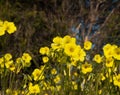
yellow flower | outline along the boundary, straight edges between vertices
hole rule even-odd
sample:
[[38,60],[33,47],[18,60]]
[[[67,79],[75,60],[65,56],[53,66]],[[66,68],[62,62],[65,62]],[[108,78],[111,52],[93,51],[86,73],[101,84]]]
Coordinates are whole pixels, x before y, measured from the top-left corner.
[[120,60],[120,46],[119,48],[115,48],[114,51],[114,56],[113,57],[118,60]]
[[9,70],[14,71],[15,70],[15,66],[13,62],[13,60],[9,61],[8,60],[5,64],[6,68],[11,69]]
[[29,93],[32,94],[36,94],[40,93],[40,89],[38,84],[33,85],[32,83],[29,83]]
[[117,48],[117,46],[116,45],[106,44],[103,48],[104,55],[106,58],[113,57],[115,48]]
[[25,63],[29,63],[32,59],[32,57],[27,53],[23,53],[22,58],[25,62]]
[[54,67],[51,71],[52,76],[53,75],[57,74],[57,71]]
[[92,46],[92,43],[89,41],[85,41],[84,44],[84,49],[86,50],[90,50]]
[[82,73],[85,74],[89,72],[92,72],[92,65],[87,63],[86,61],[85,64],[82,64]]
[[5,27],[1,26],[0,27],[0,36],[4,35],[5,33]]
[[2,56],[0,59],[0,65],[4,62],[4,58]]
[[8,53],[4,55],[5,61],[8,61],[12,59],[12,55],[9,53]]
[[54,78],[54,82],[57,83],[60,81],[60,76],[58,75]]
[[5,63],[6,68],[9,68],[12,63],[13,65],[13,60],[9,61]]
[[17,29],[14,23],[12,22],[5,21],[4,23],[4,27],[5,26],[8,33],[10,34],[14,33]]
[[76,50],[77,45],[72,43],[68,44],[66,44],[64,50],[65,53],[69,56],[74,56],[75,55],[77,51]]
[[23,59],[21,57],[17,57],[19,58],[16,58],[16,61],[17,65],[21,65],[23,63]]
[[45,55],[45,54],[48,55],[49,53],[49,48],[47,47],[41,47],[39,51],[40,54]]
[[70,43],[74,43],[75,44],[76,43],[76,39],[71,37],[68,35],[67,35],[63,37],[62,42],[63,46]]
[[78,52],[76,48],[76,53],[74,54],[76,54],[73,58],[74,60],[83,62],[85,59],[86,53],[83,49],[79,49]]
[[77,90],[78,88],[78,84],[74,81],[72,81],[72,85],[74,90]]
[[93,59],[95,62],[100,63],[102,62],[102,57],[98,54],[96,54]]
[[57,49],[62,48],[62,38],[58,36],[54,38],[53,39],[53,43],[51,45],[52,49]]
[[114,63],[114,59],[111,57],[106,59],[106,64],[105,62],[106,67],[112,67]]
[[34,69],[34,72],[33,70],[32,75],[35,81],[39,80],[42,73],[40,69]]
[[0,36],[4,35],[5,33],[5,28],[3,24],[3,21],[0,20]]
[[120,74],[117,75],[116,74],[113,78],[113,81],[114,85],[119,87],[120,89]]
[[50,59],[46,56],[45,55],[42,59],[44,63],[47,63],[49,60]]

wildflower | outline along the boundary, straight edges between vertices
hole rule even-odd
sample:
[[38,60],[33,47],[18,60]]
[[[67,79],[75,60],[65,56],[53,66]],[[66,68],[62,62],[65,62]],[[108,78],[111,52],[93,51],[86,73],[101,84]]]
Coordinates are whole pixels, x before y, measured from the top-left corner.
[[15,65],[13,64],[13,60],[9,61],[5,63],[6,68],[10,69],[12,71],[16,70],[15,69]]
[[33,59],[32,58],[28,53],[23,53],[22,58],[23,62],[24,60],[23,65],[25,67],[29,67],[31,63],[29,62]]
[[5,27],[4,26],[0,24],[0,36],[4,35],[5,33]]
[[76,39],[71,37],[68,35],[64,36],[64,38],[62,40],[62,44],[65,45],[70,43],[74,43],[75,44],[76,43]]
[[3,68],[4,68],[4,58],[2,56],[0,59],[0,67]]
[[5,28],[6,26],[6,31],[10,34],[14,33],[17,29],[14,23],[12,22],[5,21],[4,24]]
[[8,61],[12,59],[12,55],[9,53],[8,53],[4,55],[5,60]]
[[118,47],[116,45],[106,44],[103,48],[104,55],[106,58],[113,57],[114,53],[114,49]]
[[22,59],[27,63],[29,63],[32,59],[32,57],[27,53],[23,53]]
[[83,49],[79,49],[77,53],[77,49],[75,55],[73,58],[74,60],[83,62],[85,59],[86,53]]
[[51,71],[52,76],[53,75],[57,74],[57,71],[54,67]]
[[32,75],[35,81],[39,80],[41,74],[41,70],[39,69],[34,69],[34,72],[33,70]]
[[95,62],[100,63],[102,62],[102,59],[100,55],[98,54],[96,54],[93,59]]
[[62,38],[58,36],[54,38],[53,39],[53,43],[51,45],[52,49],[58,49],[62,47]]
[[113,81],[114,85],[119,87],[120,89],[120,74],[117,75],[116,74],[113,78]]
[[57,83],[60,81],[60,76],[58,75],[54,78],[54,82]]
[[40,89],[38,84],[33,85],[32,83],[29,83],[29,93],[32,94],[36,94],[40,93]]
[[86,50],[90,50],[92,46],[92,43],[89,41],[85,41],[84,44],[84,49]]
[[2,56],[0,59],[0,65],[4,62],[4,58]]
[[72,81],[72,85],[74,90],[77,90],[78,88],[78,86],[76,82],[74,81]]
[[120,60],[120,46],[119,48],[115,48],[114,51],[114,56],[113,57],[118,60]]
[[74,56],[76,53],[77,52],[76,47],[77,47],[76,44],[70,43],[71,44],[66,44],[64,50],[65,53],[69,56]]
[[44,63],[47,63],[49,60],[50,59],[46,56],[45,55],[42,59]]
[[39,51],[40,54],[45,55],[45,54],[48,55],[49,53],[49,48],[47,47],[41,47]]
[[82,64],[82,73],[85,74],[89,72],[92,72],[92,65],[87,63],[87,62],[84,64]]
[[106,59],[106,64],[105,62],[106,67],[112,67],[114,63],[114,59],[111,57]]

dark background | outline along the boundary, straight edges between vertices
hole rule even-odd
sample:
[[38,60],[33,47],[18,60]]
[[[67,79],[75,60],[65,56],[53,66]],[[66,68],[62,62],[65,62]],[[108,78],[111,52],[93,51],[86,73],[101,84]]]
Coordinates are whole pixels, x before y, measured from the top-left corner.
[[[86,38],[94,43],[95,47],[94,50],[96,53],[102,51],[102,46],[107,43],[117,44],[120,45],[120,1],[118,0],[0,0],[0,20],[6,21],[5,20],[14,22],[17,27],[17,31],[13,34],[11,35],[5,34],[4,36],[0,37],[0,52],[1,56],[6,53],[8,52],[12,53],[13,57],[15,58],[22,55],[23,52],[27,52],[31,54],[33,58],[33,64],[34,62],[36,66],[41,63],[40,62],[40,55],[38,51],[41,46],[50,46],[50,45],[52,41],[53,37],[58,36],[62,36],[62,37],[67,34],[68,34],[74,37],[77,37],[78,42],[82,44],[86,39]],[[78,26],[81,25],[80,27]]]

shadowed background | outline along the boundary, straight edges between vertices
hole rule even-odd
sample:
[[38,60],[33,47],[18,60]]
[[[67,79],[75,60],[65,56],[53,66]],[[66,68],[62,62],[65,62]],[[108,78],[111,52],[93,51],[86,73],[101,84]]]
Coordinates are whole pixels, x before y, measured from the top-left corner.
[[120,1],[118,0],[65,0],[0,0],[0,19],[5,21],[6,20],[14,22],[17,27],[17,31],[14,34],[10,35],[7,34],[1,37],[0,38],[0,51],[1,55],[10,52],[15,58],[22,55],[23,52],[27,52],[31,54],[33,58],[33,63],[38,67],[41,61],[40,55],[38,51],[41,46],[50,46],[50,45],[52,41],[53,37],[58,36],[62,36],[62,37],[67,34],[68,34],[75,37],[77,37],[78,42],[80,39],[81,45],[85,38],[86,38],[90,40],[94,43],[95,47],[95,52],[100,52],[102,47],[105,43],[110,42],[116,44],[120,44],[120,10]]

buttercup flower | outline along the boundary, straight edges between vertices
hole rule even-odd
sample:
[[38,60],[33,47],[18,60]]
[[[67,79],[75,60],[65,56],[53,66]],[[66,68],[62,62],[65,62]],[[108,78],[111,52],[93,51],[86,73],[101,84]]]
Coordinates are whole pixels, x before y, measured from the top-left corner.
[[24,63],[29,63],[32,59],[32,57],[27,53],[23,53],[22,59],[26,62]]
[[87,62],[84,64],[82,64],[82,73],[85,74],[91,72],[92,72],[92,65],[87,63]]
[[5,33],[5,28],[3,24],[3,21],[0,20],[0,36],[4,35]]
[[62,38],[58,36],[54,38],[53,39],[53,44],[52,42],[51,46],[53,49],[57,49],[62,48]]
[[53,75],[57,74],[57,71],[54,67],[51,71],[52,76]]
[[86,50],[90,50],[92,46],[92,43],[89,41],[85,41],[84,44],[84,49]]
[[6,31],[10,34],[14,33],[17,29],[14,23],[12,22],[5,21],[4,24],[5,28],[6,26]]
[[41,70],[39,69],[35,69],[32,73],[32,75],[35,81],[39,80],[41,74]]
[[50,59],[46,56],[45,55],[42,59],[44,63],[47,63],[49,60]]
[[60,77],[61,76],[57,75],[54,80],[55,83],[58,83],[60,81]]
[[76,48],[76,52],[74,57],[73,58],[74,60],[83,62],[85,59],[86,53],[83,49],[79,49],[78,52]]
[[32,94],[36,94],[40,93],[40,89],[38,84],[33,85],[32,83],[29,83],[29,93]]
[[117,75],[116,74],[113,78],[113,81],[114,85],[119,87],[120,89],[120,74]]
[[49,53],[49,48],[47,47],[41,47],[39,51],[40,54],[45,55],[45,54],[48,55]]
[[9,53],[8,53],[4,55],[5,61],[8,61],[12,59],[12,55]]
[[70,43],[71,44],[66,44],[64,50],[64,51],[68,56],[72,56],[76,54],[76,50],[77,46],[76,44]]
[[14,71],[15,70],[15,66],[13,62],[13,60],[9,61],[5,63],[6,68],[11,69],[9,70]]
[[63,37],[62,42],[63,46],[67,44],[71,43],[75,44],[76,43],[76,39],[71,37],[68,35],[67,35]]
[[106,44],[103,48],[104,56],[107,58],[115,56],[114,55],[114,51],[116,47],[117,49],[117,46],[116,45]]
[[114,56],[113,57],[118,60],[120,60],[120,46],[119,48],[115,48],[114,51]]
[[102,57],[98,54],[96,54],[93,59],[95,62],[100,63],[102,62]]
[[5,27],[1,26],[0,27],[0,36],[4,35],[5,33]]
[[106,67],[112,67],[114,63],[114,59],[111,57],[106,59],[106,64],[105,62]]

